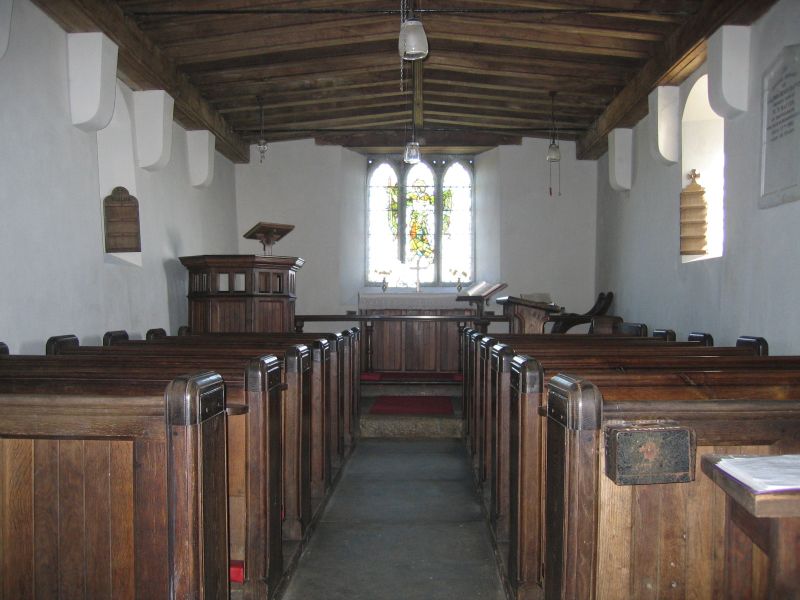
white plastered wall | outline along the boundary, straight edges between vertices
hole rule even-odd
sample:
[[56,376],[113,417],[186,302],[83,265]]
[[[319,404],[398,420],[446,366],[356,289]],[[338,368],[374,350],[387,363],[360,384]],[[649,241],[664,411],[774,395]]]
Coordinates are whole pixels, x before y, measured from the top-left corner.
[[[283,256],[300,256],[306,261],[297,276],[297,314],[338,314],[357,308],[357,295],[363,280],[365,240],[364,203],[366,162],[363,156],[337,146],[317,146],[313,140],[272,143],[262,164],[253,146],[250,164],[236,165],[236,189],[238,222],[239,252],[246,254],[259,254],[262,248],[258,242],[241,238],[242,234],[260,221],[292,224],[296,228],[274,246],[273,254]],[[330,331],[354,325],[330,323],[309,324],[305,331]]]
[[557,195],[556,177],[554,172],[554,195],[550,197],[548,165],[545,159],[549,140],[525,138],[520,146],[502,146],[478,156],[476,162],[477,198],[476,229],[479,241],[477,249],[479,279],[505,281],[509,286],[501,294],[549,293],[553,301],[573,312],[583,312],[591,307],[596,297],[595,280],[596,182],[597,162],[575,160],[575,144],[561,141],[561,196]]
[[[800,353],[800,245],[796,239],[800,221],[800,201],[761,211],[758,207],[760,174],[762,75],[784,46],[800,43],[800,2],[783,0],[753,25],[749,110],[737,118],[725,121],[725,242],[724,257],[682,265],[678,252],[678,217],[679,195],[683,180],[679,165],[666,166],[655,161],[648,151],[649,124],[645,119],[635,128],[634,151],[634,183],[630,193],[614,193],[603,176],[598,179],[598,230],[597,275],[598,288],[613,290],[616,295],[613,310],[629,321],[646,322],[650,327],[673,327],[682,339],[692,330],[712,332],[717,345],[732,344],[739,335],[762,335],[769,341],[771,354]],[[702,70],[681,85],[681,109],[691,86]],[[606,172],[606,156],[601,161],[599,173]]]
[[99,189],[96,133],[83,132],[70,124],[67,71],[66,33],[27,0],[15,0],[8,51],[0,61],[0,219],[0,338],[15,352],[42,353],[48,336],[74,332],[85,343],[96,343],[107,329],[127,329],[133,337],[141,337],[148,328],[163,327],[173,332],[187,321],[186,276],[177,256],[206,253],[231,253],[237,251],[233,164],[217,154],[214,181],[209,189],[193,189],[187,179],[185,130],[173,124],[172,159],[163,170],[152,172],[135,169],[142,231],[142,267],[106,263],[103,252],[101,198],[109,192]]

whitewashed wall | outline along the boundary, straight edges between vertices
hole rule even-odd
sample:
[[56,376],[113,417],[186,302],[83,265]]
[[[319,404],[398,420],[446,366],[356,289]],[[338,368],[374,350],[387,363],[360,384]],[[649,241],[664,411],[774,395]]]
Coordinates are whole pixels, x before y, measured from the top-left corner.
[[[253,146],[250,164],[236,166],[236,190],[240,252],[252,254],[261,252],[260,243],[241,238],[242,234],[260,221],[294,224],[296,228],[274,246],[274,255],[303,257],[306,262],[298,274],[296,313],[301,314],[340,314],[357,308],[357,293],[363,282],[365,239],[364,201],[366,165],[364,157],[337,146],[317,146],[312,139],[270,144],[265,161],[261,164]],[[340,329],[346,325],[316,326],[309,324],[307,331]]]
[[72,332],[88,343],[97,342],[105,330],[126,329],[137,337],[153,326],[175,330],[187,321],[186,274],[176,259],[180,255],[237,252],[233,165],[217,153],[214,181],[209,189],[192,189],[187,176],[185,132],[174,125],[172,159],[164,170],[152,173],[136,169],[142,231],[142,267],[111,264],[104,261],[96,134],[81,131],[70,124],[65,32],[26,0],[15,0],[8,51],[0,61],[0,277],[0,340],[8,343],[13,352],[43,353],[46,337]]
[[478,156],[476,172],[477,188],[478,278],[503,281],[509,285],[503,294],[515,295],[534,292],[550,294],[553,301],[573,312],[585,312],[595,301],[596,192],[597,164],[593,161],[575,161],[575,143],[561,142],[561,196],[549,196],[548,167],[545,158],[549,141],[541,139],[525,139],[521,146],[502,146]]
[[[611,289],[617,294],[613,310],[630,321],[644,322],[651,326],[674,328],[683,339],[692,329],[713,333],[717,344],[733,344],[738,335],[762,335],[769,341],[771,353],[800,353],[800,246],[797,235],[800,224],[800,201],[766,210],[758,209],[760,173],[762,75],[784,46],[800,43],[800,4],[794,0],[782,0],[754,25],[752,35],[749,110],[739,117],[725,121],[725,228],[724,257],[681,265],[678,249],[679,193],[684,182],[680,167],[659,165],[648,152],[649,116],[636,126],[634,144],[634,183],[630,193],[613,192],[602,174],[598,181],[598,230],[597,275],[598,288]],[[681,86],[681,107],[689,90],[701,71]],[[602,158],[598,173],[607,173],[607,157]]]

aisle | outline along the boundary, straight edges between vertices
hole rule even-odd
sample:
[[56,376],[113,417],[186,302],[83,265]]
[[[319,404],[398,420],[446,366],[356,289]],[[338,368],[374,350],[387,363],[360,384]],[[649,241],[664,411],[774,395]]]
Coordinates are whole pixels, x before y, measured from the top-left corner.
[[486,525],[473,487],[466,453],[460,440],[372,440],[361,440],[343,475],[284,595],[284,600],[504,600]]

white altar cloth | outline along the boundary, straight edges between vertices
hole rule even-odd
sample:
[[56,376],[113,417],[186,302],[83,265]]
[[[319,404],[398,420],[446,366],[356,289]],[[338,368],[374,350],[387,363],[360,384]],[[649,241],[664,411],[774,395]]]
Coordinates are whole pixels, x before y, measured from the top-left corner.
[[358,308],[362,310],[401,309],[417,310],[468,309],[473,307],[466,302],[455,301],[457,294],[453,292],[440,293],[430,293],[405,292],[373,293],[365,292],[359,293]]

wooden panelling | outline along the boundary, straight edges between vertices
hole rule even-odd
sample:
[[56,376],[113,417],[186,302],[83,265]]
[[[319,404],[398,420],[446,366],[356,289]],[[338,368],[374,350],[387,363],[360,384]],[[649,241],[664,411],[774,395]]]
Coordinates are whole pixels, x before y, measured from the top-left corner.
[[293,321],[293,312],[285,302],[281,300],[257,299],[253,301],[254,321],[252,331],[275,333],[291,331],[291,324]]
[[235,332],[248,331],[247,324],[247,301],[242,298],[236,298],[232,299],[216,299],[211,305],[211,320],[215,327],[212,331],[221,332]]
[[3,563],[2,598],[20,600],[31,598],[134,598],[134,560],[132,510],[132,441],[0,439],[0,456],[3,465],[0,492],[2,507],[2,524],[0,528],[0,547]]
[[[377,321],[372,323],[372,369],[376,371],[385,371],[454,372],[459,370],[460,337],[458,323],[454,322],[441,323]],[[472,314],[469,310],[447,309],[419,310],[415,309],[369,309],[362,312],[367,315],[400,316],[427,315],[442,316],[458,316]]]

